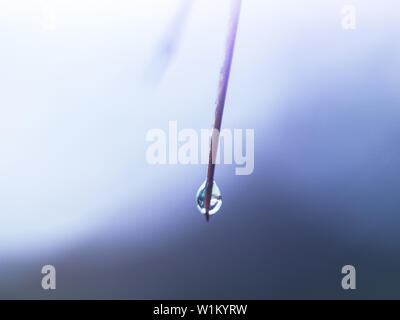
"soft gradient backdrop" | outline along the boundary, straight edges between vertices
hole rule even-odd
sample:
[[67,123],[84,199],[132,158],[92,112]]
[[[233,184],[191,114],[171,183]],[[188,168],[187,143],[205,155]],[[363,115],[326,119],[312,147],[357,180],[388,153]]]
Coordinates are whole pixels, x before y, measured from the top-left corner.
[[[400,93],[399,89],[400,61],[400,4],[394,0],[336,1],[244,0],[223,123],[224,128],[255,128],[255,172],[249,176],[235,176],[233,164],[217,166],[216,179],[223,195],[223,208],[208,224],[196,209],[194,195],[207,174],[205,165],[149,166],[145,158],[147,130],[154,128],[167,129],[169,120],[177,120],[179,128],[210,128],[212,123],[220,68],[222,62],[229,6],[227,1],[196,0],[183,23],[184,29],[174,41],[175,50],[160,52],[183,2],[176,0],[1,0],[0,8],[0,298],[117,298],[158,299],[371,298],[400,298],[400,148]],[[47,264],[55,265],[57,272],[57,290],[49,292],[41,289],[41,267]],[[351,292],[341,289],[341,266],[353,264],[357,271],[357,290]],[[341,9],[349,3],[357,8],[357,30],[343,30]]]

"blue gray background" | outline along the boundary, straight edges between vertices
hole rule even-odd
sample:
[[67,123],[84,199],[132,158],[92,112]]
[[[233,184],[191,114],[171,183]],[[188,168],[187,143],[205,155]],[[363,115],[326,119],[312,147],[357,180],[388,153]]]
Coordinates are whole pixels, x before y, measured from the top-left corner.
[[[238,299],[305,299],[400,298],[400,226],[399,75],[400,68],[399,21],[400,4],[395,0],[375,1],[276,1],[244,0],[223,124],[224,128],[255,129],[255,170],[251,176],[235,176],[233,164],[217,166],[216,179],[223,195],[222,210],[207,224],[195,206],[194,196],[206,173],[205,165],[149,166],[145,158],[147,130],[154,128],[167,129],[169,120],[177,120],[179,128],[209,128],[212,124],[217,87],[225,40],[228,6],[226,1],[196,1],[189,12],[180,36],[174,39],[175,51],[159,52],[182,2],[177,0],[108,0],[54,1],[2,0],[0,9],[0,298],[7,298]],[[55,265],[57,272],[57,290],[44,292],[41,287],[41,267],[47,264]],[[345,292],[341,287],[341,266],[353,264],[357,271],[357,290]],[[343,30],[341,9],[349,3],[357,8],[357,30]]]

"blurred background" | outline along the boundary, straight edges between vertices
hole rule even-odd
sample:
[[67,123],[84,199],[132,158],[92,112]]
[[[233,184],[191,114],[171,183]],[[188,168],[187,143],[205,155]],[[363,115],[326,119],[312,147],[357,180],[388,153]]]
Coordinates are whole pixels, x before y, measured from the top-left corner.
[[[169,120],[178,120],[178,128],[211,128],[220,70],[222,64],[229,12],[229,1],[153,0],[2,0],[0,7],[0,299],[63,299],[305,299],[400,298],[400,218],[399,79],[400,69],[399,20],[400,4],[394,0],[347,1],[243,0],[242,10],[223,122],[223,128],[255,129],[255,170],[251,176],[235,176],[235,165],[218,165],[215,178],[224,196],[222,208],[207,224],[196,208],[195,193],[207,174],[205,165],[148,165],[145,155],[149,142],[144,141],[148,129],[159,128],[167,131]],[[41,288],[42,265],[53,264],[57,271],[57,290],[45,291]],[[341,289],[341,267],[349,263],[357,269],[357,290]],[[356,30],[342,29],[342,7],[352,4],[356,9]]]

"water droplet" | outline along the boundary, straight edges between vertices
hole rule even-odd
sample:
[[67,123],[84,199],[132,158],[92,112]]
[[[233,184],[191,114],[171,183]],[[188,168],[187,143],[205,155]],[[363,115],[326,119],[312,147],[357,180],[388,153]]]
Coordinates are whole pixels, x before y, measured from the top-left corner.
[[[215,181],[214,181],[212,190],[212,194],[210,204],[209,215],[212,215],[216,213],[220,210],[222,203],[222,196],[220,190],[217,185]],[[196,197],[196,199],[197,207],[202,214],[206,214],[205,203],[206,191],[206,187],[207,181],[205,181],[200,187],[197,192]]]

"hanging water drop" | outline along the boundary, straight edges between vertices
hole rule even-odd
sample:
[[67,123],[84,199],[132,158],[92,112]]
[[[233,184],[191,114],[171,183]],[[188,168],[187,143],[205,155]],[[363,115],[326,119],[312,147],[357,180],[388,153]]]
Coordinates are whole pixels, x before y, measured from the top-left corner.
[[[222,196],[220,190],[217,185],[215,181],[214,180],[213,185],[211,199],[210,204],[209,215],[212,215],[216,213],[220,210],[222,203]],[[206,187],[207,181],[204,181],[204,182],[197,191],[196,198],[197,207],[202,214],[206,214],[205,202],[206,194]]]
[[[232,0],[231,22],[228,35],[224,61],[221,71],[221,79],[218,93],[218,97],[215,110],[215,114],[213,130],[213,138],[215,132],[220,132],[229,79],[237,32],[241,6],[241,0]],[[215,139],[211,139],[209,158],[207,173],[207,180],[202,184],[197,193],[196,198],[197,206],[200,212],[206,216],[206,220],[209,221],[209,216],[218,212],[222,204],[222,197],[219,189],[214,180],[215,166],[215,155],[217,154],[218,146],[218,141],[219,135],[217,134]]]

